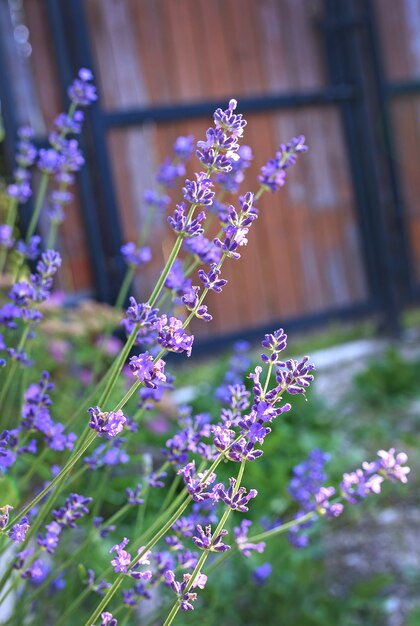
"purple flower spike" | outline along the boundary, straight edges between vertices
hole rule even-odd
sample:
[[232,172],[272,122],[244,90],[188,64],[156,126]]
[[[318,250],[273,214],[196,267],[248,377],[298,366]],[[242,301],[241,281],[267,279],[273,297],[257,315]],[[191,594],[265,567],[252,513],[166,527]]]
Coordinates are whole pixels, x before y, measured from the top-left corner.
[[344,474],[342,482],[340,486],[343,497],[351,504],[355,504],[372,493],[380,493],[382,484],[385,479],[389,480],[393,482],[398,481],[403,483],[407,483],[407,475],[411,469],[406,466],[401,465],[407,461],[407,455],[404,453],[398,453],[395,457],[395,449],[392,448],[388,451],[380,450],[378,453],[379,460],[371,462],[363,462],[362,468],[350,473]]
[[205,172],[195,173],[196,181],[186,180],[185,185],[182,189],[185,200],[190,203],[196,205],[208,206],[212,204],[215,193],[210,190],[213,185],[211,179],[207,178]]
[[173,146],[173,151],[176,156],[183,161],[186,161],[192,154],[194,150],[194,138],[191,134],[190,136],[179,136],[176,140]]
[[398,481],[404,483],[408,482],[407,475],[410,471],[409,466],[402,466],[407,462],[408,458],[404,452],[398,453],[395,457],[395,449],[391,447],[390,451],[380,450],[377,454],[380,459],[378,463],[377,471],[387,479],[393,481]]
[[53,511],[53,518],[61,527],[76,528],[76,521],[90,512],[86,505],[92,501],[92,498],[88,497],[87,498],[77,494],[71,494],[66,500],[64,506],[59,509]]
[[101,626],[117,626],[118,622],[117,619],[115,619],[111,613],[107,612],[103,612],[101,615]]
[[265,563],[260,566],[254,569],[253,574],[253,578],[257,585],[263,585],[272,572],[272,567],[270,563]]
[[243,119],[241,114],[234,113],[237,107],[237,102],[235,99],[231,99],[227,109],[223,110],[220,108],[216,109],[214,116],[214,121],[216,128],[220,128],[235,137],[242,137],[244,128],[247,122]]
[[306,152],[308,148],[305,144],[305,136],[298,136],[285,145],[280,145],[275,157],[261,168],[261,174],[258,178],[261,184],[269,191],[274,192],[284,185],[287,169],[296,162],[298,154]]
[[105,435],[109,440],[121,433],[127,420],[122,411],[120,409],[116,412],[102,412],[98,406],[90,408],[88,411],[91,417],[89,424],[89,427],[96,431],[100,437]]
[[194,335],[188,336],[184,329],[182,321],[174,317],[170,317],[168,321],[167,315],[163,315],[156,323],[156,327],[158,331],[158,343],[167,350],[178,353],[186,352],[187,356],[191,355],[194,338]]
[[187,223],[187,215],[185,215],[185,204],[183,203],[179,205],[176,205],[173,216],[168,216],[168,222],[174,231],[184,237],[196,237],[201,235],[205,232],[200,223],[205,219],[206,215],[203,211],[199,213],[197,217]]
[[216,264],[212,264],[212,265],[208,273],[201,269],[198,272],[199,277],[205,288],[215,291],[217,293],[221,293],[223,286],[227,285],[227,280],[223,279],[219,279],[220,270]]
[[317,507],[316,510],[320,515],[324,515],[328,518],[332,518],[337,517],[342,514],[344,508],[341,503],[332,503],[328,500],[336,493],[334,487],[321,487],[319,491],[315,496],[315,499]]
[[230,546],[223,543],[223,537],[228,534],[228,531],[224,529],[214,538],[212,536],[211,529],[211,525],[206,526],[204,530],[201,525],[196,525],[196,535],[192,538],[195,545],[202,550],[216,552],[224,552],[230,549]]
[[30,526],[27,517],[23,517],[20,522],[14,525],[8,534],[9,536],[14,542],[18,543],[25,542],[26,534]]
[[291,394],[303,394],[315,377],[309,373],[315,369],[314,365],[308,363],[310,357],[306,356],[299,362],[293,359],[290,359],[284,362],[280,361],[277,364],[276,375],[276,379],[281,388]]
[[[191,574],[184,574],[182,583],[176,581],[174,571],[167,569],[164,574],[165,581],[166,583],[178,597],[180,601],[180,609],[183,611],[192,611],[194,608],[192,603],[197,599],[197,594],[190,591],[186,592],[186,588],[191,578]],[[204,589],[207,581],[207,576],[201,573],[199,573],[192,584],[192,589],[199,587],[200,589]]]
[[129,541],[127,538],[124,538],[122,542],[113,546],[110,551],[111,553],[114,552],[116,553],[116,557],[111,561],[111,565],[113,566],[116,573],[128,573],[128,567],[131,561],[131,555],[124,549]]
[[278,357],[279,353],[285,349],[287,344],[287,336],[282,328],[271,334],[266,334],[264,339],[260,345],[270,351],[270,356],[264,355],[266,354],[261,355],[262,361],[266,363],[268,362],[275,363],[278,361]]
[[139,268],[151,261],[151,249],[148,247],[141,248],[137,248],[134,242],[129,242],[121,247],[121,253],[123,256],[125,263],[129,266]]
[[[9,520],[9,511],[13,509],[13,507],[9,505],[4,505],[6,506],[0,507],[0,530],[4,529],[7,525]],[[2,454],[1,448],[0,449],[0,458]],[[1,443],[1,438],[0,441]]]
[[194,311],[194,313],[197,318],[207,322],[212,320],[212,315],[208,311],[208,307],[202,304],[198,306],[199,300],[199,293],[200,287],[194,285],[191,289],[182,296],[182,301],[186,307],[188,311]]
[[226,490],[223,484],[216,485],[214,489],[220,499],[233,510],[237,510],[241,512],[248,512],[248,503],[251,499],[256,497],[258,493],[256,489],[251,489],[247,494],[245,487],[240,487],[235,494],[236,479],[232,477],[229,479],[230,487]]
[[14,242],[12,229],[9,225],[5,224],[1,224],[3,225],[0,225],[0,247],[4,247],[8,249],[12,247]]
[[94,85],[89,82],[93,79],[93,75],[91,71],[85,68],[79,69],[78,77],[73,82],[68,90],[68,94],[73,103],[77,104],[79,106],[87,106],[98,99],[97,98],[96,89]]
[[129,366],[134,375],[140,382],[144,382],[145,386],[153,389],[157,388],[160,382],[166,382],[166,377],[164,373],[165,361],[159,359],[155,364],[153,357],[147,352],[143,353],[136,357],[132,357],[129,362]]
[[140,505],[144,503],[144,501],[140,496],[142,490],[142,486],[143,485],[139,484],[133,489],[127,488],[126,490],[127,500],[128,498],[128,503],[132,505]]
[[37,543],[46,550],[47,554],[53,554],[58,546],[59,542],[60,535],[62,530],[62,526],[57,522],[53,521],[45,527],[47,531],[44,538],[41,534],[38,537]]
[[248,541],[248,533],[249,529],[252,524],[250,520],[245,519],[241,521],[240,526],[233,529],[235,540],[239,550],[245,557],[249,557],[252,551],[255,551],[259,553],[263,553],[265,549],[265,542],[260,542],[255,544]]

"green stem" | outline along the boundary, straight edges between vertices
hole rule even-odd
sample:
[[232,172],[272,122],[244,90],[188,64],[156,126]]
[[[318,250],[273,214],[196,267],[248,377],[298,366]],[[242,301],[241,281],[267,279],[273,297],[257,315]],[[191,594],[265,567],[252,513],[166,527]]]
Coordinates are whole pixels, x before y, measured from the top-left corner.
[[[63,468],[53,479],[28,505],[23,508],[5,528],[6,531],[13,525],[17,523],[21,518],[28,514],[30,510],[40,502],[48,492],[52,491],[59,483],[63,482],[67,475],[89,447],[96,437],[97,433],[95,432],[91,432],[88,437],[84,445],[79,449],[75,455],[71,457]],[[39,512],[37,517],[41,519],[41,512]]]
[[45,197],[47,191],[49,179],[49,174],[44,172],[41,177],[34,208],[29,225],[27,231],[25,241],[27,245],[34,234],[37,226]]
[[62,626],[65,622],[67,617],[69,617],[73,612],[83,601],[87,597],[91,591],[91,587],[87,587],[81,594],[77,596],[70,606],[66,609],[59,619],[55,624],[55,626]]
[[159,511],[159,513],[166,509],[168,505],[171,501],[181,480],[181,475],[177,474],[172,482],[170,487],[165,498]]
[[264,532],[248,538],[248,541],[253,543],[265,540],[277,535],[285,532],[291,528],[298,525],[302,524],[311,519],[315,517],[318,514],[314,511],[312,511],[300,517],[290,521],[270,530]]
[[[209,549],[203,552],[182,594],[186,594],[192,587],[211,551],[211,546]],[[232,511],[231,507],[227,507],[224,512],[220,521],[216,529],[213,534],[212,544],[223,528],[228,518]],[[180,608],[180,600],[179,597],[173,605],[169,614],[163,625],[164,626],[170,626],[175,618]],[[246,460],[242,460],[238,473],[233,495],[234,496],[237,492],[239,490],[245,468]]]
[[[5,224],[11,227],[13,233],[14,228],[17,214],[17,198],[11,198],[10,201],[5,221]],[[2,247],[0,251],[0,273],[3,274],[7,258],[8,251],[6,247]]]
[[[189,495],[184,502],[167,522],[153,537],[131,562],[129,566],[130,571],[151,548],[167,533],[175,522],[182,514],[187,507],[190,501]],[[106,608],[113,597],[121,585],[126,575],[127,574],[120,574],[116,579],[111,587],[109,588],[101,602],[91,615],[85,624],[85,626],[92,626],[105,608]]]
[[[8,390],[11,383],[15,376],[18,365],[18,361],[13,361],[8,370],[6,379],[2,387],[0,394],[0,406],[4,406],[4,401]],[[23,349],[27,339],[30,329],[30,325],[26,324],[21,337],[18,345],[16,349],[18,352]]]
[[[94,362],[92,368],[92,380],[95,381],[101,365],[101,359],[103,355],[103,350],[109,337],[111,335],[115,325],[112,323],[106,325],[103,336],[101,338],[100,344],[97,348]],[[113,307],[115,311],[120,311],[126,299],[134,276],[135,270],[133,267],[129,267],[127,270],[119,291],[116,301]]]
[[50,225],[46,244],[46,249],[49,250],[54,248],[58,232],[58,223],[54,220],[49,223],[51,224]]

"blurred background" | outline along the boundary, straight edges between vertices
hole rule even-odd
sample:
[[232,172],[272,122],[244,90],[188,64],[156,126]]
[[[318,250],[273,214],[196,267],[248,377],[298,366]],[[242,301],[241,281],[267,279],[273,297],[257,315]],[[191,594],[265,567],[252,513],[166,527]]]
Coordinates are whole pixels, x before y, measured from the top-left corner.
[[[0,0],[1,58],[0,82],[2,115],[6,138],[2,144],[4,171],[11,173],[17,126],[31,123],[41,145],[56,114],[66,106],[66,87],[81,65],[93,69],[100,101],[87,112],[89,119],[85,140],[87,166],[79,176],[78,200],[69,211],[59,244],[66,259],[63,287],[68,291],[93,293],[99,300],[113,302],[124,271],[119,251],[121,244],[135,237],[145,220],[144,191],[152,185],[156,168],[165,158],[179,133],[203,137],[214,108],[234,97],[248,122],[244,141],[252,147],[255,156],[244,187],[255,191],[258,170],[274,153],[279,143],[303,133],[311,150],[292,171],[282,194],[262,197],[261,216],[240,263],[226,269],[232,286],[210,303],[215,323],[199,327],[201,336],[261,336],[261,330],[280,320],[291,330],[375,313],[386,330],[396,332],[401,311],[420,295],[420,212],[418,204],[420,181],[416,171],[419,158],[420,30],[420,2],[413,0],[173,0]],[[139,295],[148,293],[171,239],[165,224],[155,229],[153,263],[135,284]]]
[[[279,144],[303,133],[310,150],[290,171],[285,188],[275,195],[264,194],[259,204],[261,211],[240,261],[223,266],[230,286],[208,303],[214,322],[194,329],[201,346],[221,348],[237,338],[256,339],[275,327],[284,326],[288,332],[316,329],[317,333],[291,342],[289,354],[310,353],[319,373],[308,403],[299,400],[266,445],[263,461],[250,467],[249,484],[260,489],[259,507],[252,515],[256,519],[289,515],[287,489],[291,468],[316,447],[332,453],[329,469],[332,483],[381,448],[407,449],[413,467],[410,486],[392,487],[380,498],[332,523],[304,550],[291,550],[285,538],[271,543],[264,556],[223,569],[206,592],[205,611],[184,618],[186,624],[272,625],[303,626],[420,626],[418,587],[420,580],[418,457],[420,414],[420,316],[417,308],[420,297],[420,0],[0,0],[0,97],[3,134],[0,175],[7,181],[13,170],[17,127],[28,122],[35,129],[38,146],[45,144],[55,115],[67,107],[66,89],[80,67],[92,68],[100,99],[88,109],[83,143],[87,163],[78,175],[76,201],[67,209],[58,244],[64,258],[60,287],[77,300],[87,296],[113,304],[125,271],[119,247],[135,239],[148,218],[143,192],[155,185],[155,169],[165,160],[178,134],[203,138],[215,108],[235,97],[248,123],[243,141],[252,147],[254,158],[242,189],[256,191],[259,168],[273,156]],[[179,402],[190,401],[195,412],[207,410],[232,363],[227,355],[178,372]],[[153,230],[153,260],[135,279],[134,290],[139,299],[148,296],[172,240],[164,219]],[[76,358],[95,348],[100,329],[87,326],[98,318],[95,309],[80,309],[78,323],[87,327],[78,345],[73,327],[64,336]],[[172,408],[146,422],[151,445],[157,449],[169,436]],[[251,572],[265,560],[273,563],[273,573],[258,592]],[[59,361],[54,356],[46,366],[52,372]],[[24,230],[30,207],[20,215]],[[221,407],[214,402],[210,410],[217,414]],[[120,495],[110,489],[110,502]],[[192,176],[197,160],[187,172]],[[377,339],[379,329],[387,339]],[[400,338],[390,346],[389,338]]]

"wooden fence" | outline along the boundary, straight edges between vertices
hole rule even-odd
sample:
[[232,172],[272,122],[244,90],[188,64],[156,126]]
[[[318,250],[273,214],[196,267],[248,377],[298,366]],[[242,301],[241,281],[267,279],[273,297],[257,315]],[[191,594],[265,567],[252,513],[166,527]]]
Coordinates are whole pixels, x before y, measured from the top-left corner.
[[[84,0],[83,5],[103,114],[212,101],[226,102],[232,97],[246,99],[285,94],[322,93],[330,84],[322,23],[328,3],[320,0]],[[275,195],[265,194],[259,204],[260,214],[240,261],[226,264],[223,273],[231,285],[208,303],[215,323],[200,326],[200,333],[218,334],[269,325],[271,321],[295,318],[354,307],[372,299],[371,287],[366,264],[366,235],[363,243],[360,215],[343,124],[343,110],[336,102],[249,113],[244,141],[252,147],[255,157],[242,190],[256,190],[258,170],[275,152],[278,144],[303,133],[311,150],[294,167],[283,190]],[[135,240],[145,218],[143,191],[153,185],[154,172],[179,134],[193,134],[197,139],[203,137],[212,119],[204,117],[186,121],[107,126],[106,143],[124,240]],[[417,173],[420,156],[420,120],[419,95],[389,98],[395,142],[393,155],[406,208],[403,215],[414,279],[420,281],[420,178]],[[420,78],[420,0],[375,0],[374,11],[387,82],[396,83]],[[19,112],[20,122],[32,116],[34,107],[39,113],[39,135],[43,135],[57,112],[63,107],[59,91],[59,78],[48,10],[51,3],[40,0],[25,0],[24,8],[32,49],[29,65],[33,74],[34,101]],[[88,242],[83,226],[83,205],[78,201],[69,209],[60,242],[66,260],[63,287],[74,291],[94,289]],[[173,239],[168,229],[158,229],[153,236],[154,262],[135,282],[138,297],[146,296]],[[96,206],[97,215],[101,217],[101,206]]]

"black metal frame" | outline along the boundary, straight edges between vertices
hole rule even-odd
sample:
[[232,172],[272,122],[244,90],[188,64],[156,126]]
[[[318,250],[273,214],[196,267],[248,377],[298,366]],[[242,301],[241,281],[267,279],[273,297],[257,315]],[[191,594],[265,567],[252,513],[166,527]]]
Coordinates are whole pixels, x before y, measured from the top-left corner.
[[[391,156],[394,144],[389,109],[390,99],[405,94],[420,92],[420,81],[386,83],[371,0],[324,0],[324,18],[318,23],[325,45],[325,58],[329,73],[329,83],[321,90],[240,99],[243,113],[259,113],[301,107],[335,105],[340,111],[354,193],[369,293],[367,300],[344,308],[325,311],[288,320],[288,328],[296,329],[319,325],[333,319],[346,319],[374,312],[381,314],[383,328],[393,334],[398,333],[401,304],[414,301],[419,294],[413,278],[408,250],[403,201],[397,168]],[[123,271],[119,250],[122,239],[108,150],[106,132],[111,129],[160,122],[174,121],[210,115],[216,107],[226,103],[211,101],[170,106],[142,107],[121,111],[104,111],[98,103],[90,108],[88,131],[85,148],[88,155],[95,152],[95,171],[88,166],[79,176],[80,191],[96,287],[96,295],[101,300],[112,301],[119,287]],[[66,98],[66,87],[78,67],[85,66],[95,69],[90,47],[89,35],[82,0],[45,0],[56,57],[63,102]],[[211,341],[211,345],[221,345],[240,337],[250,337],[265,331],[265,327],[243,331]],[[13,110],[7,99],[7,82],[0,58],[0,90],[4,107],[8,113]],[[374,123],[379,120],[384,150],[380,151]],[[8,129],[17,130],[12,120],[4,119]]]

